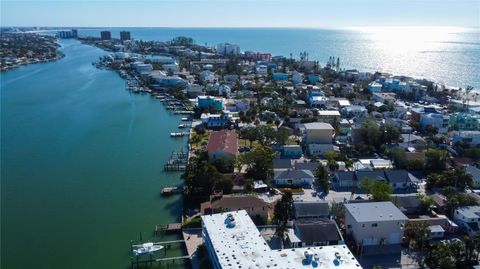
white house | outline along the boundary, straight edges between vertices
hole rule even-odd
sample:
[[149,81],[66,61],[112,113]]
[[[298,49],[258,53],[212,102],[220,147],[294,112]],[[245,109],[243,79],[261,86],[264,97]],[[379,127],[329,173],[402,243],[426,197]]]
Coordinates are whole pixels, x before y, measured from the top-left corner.
[[332,143],[332,139],[335,132],[334,129],[331,124],[322,122],[315,122],[311,123],[307,123],[303,124],[304,128],[304,137],[308,145],[309,144],[330,144]]
[[377,245],[397,245],[401,243],[405,224],[408,219],[392,202],[367,202],[365,203],[355,203],[345,204],[345,218],[346,232],[353,236],[357,244],[364,246]]
[[290,186],[311,186],[315,178],[314,174],[310,170],[302,169],[303,170],[297,169],[288,169],[284,171],[275,171],[274,181],[276,185],[285,186],[285,185]]
[[382,88],[382,84],[381,84],[377,82],[374,81],[372,82],[368,85],[368,91],[371,93],[381,92]]
[[460,207],[455,210],[454,215],[454,222],[456,223],[470,235],[474,235],[478,230],[479,232],[480,214],[480,206],[467,206],[463,207]]
[[211,83],[215,82],[216,78],[214,73],[213,72],[208,70],[203,70],[199,75],[199,80],[202,82],[207,82]]
[[444,133],[448,132],[449,117],[450,116],[437,113],[430,113],[426,114],[422,114],[420,117],[420,122],[419,122],[421,127],[424,128],[427,126],[431,126],[436,128],[437,129],[439,133]]
[[299,84],[303,82],[303,79],[304,77],[302,73],[295,71],[293,71],[292,74],[292,82],[295,84]]
[[454,131],[452,139],[453,143],[464,143],[468,144],[473,147],[480,145],[480,131]]

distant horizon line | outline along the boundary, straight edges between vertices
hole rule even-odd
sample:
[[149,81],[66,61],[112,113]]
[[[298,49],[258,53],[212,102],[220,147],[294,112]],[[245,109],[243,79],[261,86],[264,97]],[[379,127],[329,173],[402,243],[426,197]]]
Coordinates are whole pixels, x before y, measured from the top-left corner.
[[413,25],[407,26],[395,25],[397,26],[391,25],[393,26],[343,26],[339,27],[317,26],[1,26],[0,28],[31,28],[35,27],[42,28],[52,28],[63,29],[67,28],[90,29],[107,29],[130,28],[153,28],[176,29],[312,29],[335,30],[352,30],[371,29],[378,28],[376,29],[387,28],[401,28],[406,29],[410,28],[427,29],[440,29],[475,30],[480,30],[480,26],[427,26]]

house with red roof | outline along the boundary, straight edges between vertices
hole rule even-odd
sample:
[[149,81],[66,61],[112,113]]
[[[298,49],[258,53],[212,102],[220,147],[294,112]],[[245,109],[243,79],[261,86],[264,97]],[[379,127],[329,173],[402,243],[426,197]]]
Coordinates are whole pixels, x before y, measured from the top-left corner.
[[210,134],[207,146],[207,149],[210,162],[214,161],[218,159],[232,157],[232,158],[236,157],[238,150],[238,135],[235,131],[229,130],[222,130],[220,131],[215,131]]

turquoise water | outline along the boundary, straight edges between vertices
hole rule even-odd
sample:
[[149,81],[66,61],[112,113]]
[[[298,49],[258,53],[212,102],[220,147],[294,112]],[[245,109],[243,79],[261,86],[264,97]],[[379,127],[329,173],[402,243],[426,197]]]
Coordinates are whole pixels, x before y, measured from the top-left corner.
[[[342,68],[355,68],[365,71],[381,71],[388,72],[398,75],[406,75],[421,78],[426,78],[452,86],[465,88],[466,85],[471,85],[480,90],[480,30],[448,28],[422,28],[371,28],[338,30],[318,29],[266,28],[110,28],[113,37],[119,38],[119,30],[129,30],[134,39],[167,41],[177,36],[188,36],[194,38],[198,44],[206,44],[211,46],[221,42],[228,42],[238,44],[242,51],[250,50],[270,52],[275,55],[299,57],[300,52],[307,51],[310,59],[318,60],[323,66],[330,56],[340,57]],[[79,35],[99,36],[100,29],[79,29]]]
[[169,137],[170,130],[174,130],[180,121],[180,117],[171,115],[165,110],[161,102],[147,95],[133,95],[126,91],[124,81],[115,72],[95,69],[90,63],[106,52],[69,40],[62,42],[65,57],[56,62],[28,66],[1,73],[1,268],[125,268],[130,262],[129,244],[131,239],[138,240],[141,231],[144,240],[151,237],[155,224],[179,221],[181,210],[181,197],[160,198],[161,187],[179,183],[179,173],[163,173],[163,165],[173,150],[177,150],[185,146],[186,140],[174,140]]

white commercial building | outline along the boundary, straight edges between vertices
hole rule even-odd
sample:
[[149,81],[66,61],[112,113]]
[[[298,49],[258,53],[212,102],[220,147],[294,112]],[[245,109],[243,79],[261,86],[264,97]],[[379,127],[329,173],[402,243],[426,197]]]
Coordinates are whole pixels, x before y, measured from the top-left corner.
[[217,214],[202,216],[202,235],[210,257],[214,269],[231,268],[276,268],[281,269],[302,268],[309,267],[327,269],[360,269],[362,268],[347,246],[343,245],[336,245],[316,247],[284,249],[280,250],[272,250],[264,239],[255,225],[245,210],[241,210]]

